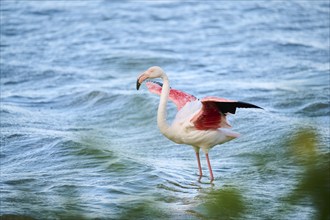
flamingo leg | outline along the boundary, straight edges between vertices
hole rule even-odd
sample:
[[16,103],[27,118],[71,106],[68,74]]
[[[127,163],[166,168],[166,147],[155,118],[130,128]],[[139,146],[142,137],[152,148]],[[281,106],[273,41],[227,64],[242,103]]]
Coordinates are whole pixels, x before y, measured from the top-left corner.
[[196,151],[196,155],[198,166],[200,179],[202,176],[202,170],[200,161],[200,157],[199,152]]
[[211,182],[215,179],[214,178],[211,166],[209,158],[208,153],[205,154],[208,166],[210,174],[210,178]]

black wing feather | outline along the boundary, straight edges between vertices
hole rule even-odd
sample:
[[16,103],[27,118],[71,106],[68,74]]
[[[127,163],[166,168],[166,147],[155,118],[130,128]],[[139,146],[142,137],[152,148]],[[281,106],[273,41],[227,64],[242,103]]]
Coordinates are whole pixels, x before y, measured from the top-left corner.
[[236,108],[258,108],[263,109],[260,107],[249,103],[243,102],[237,101],[239,102],[216,102],[216,104],[220,112],[222,112],[224,114],[228,113],[235,114],[236,112]]
[[150,82],[157,84],[162,87],[163,85],[163,83],[156,81],[150,81]]

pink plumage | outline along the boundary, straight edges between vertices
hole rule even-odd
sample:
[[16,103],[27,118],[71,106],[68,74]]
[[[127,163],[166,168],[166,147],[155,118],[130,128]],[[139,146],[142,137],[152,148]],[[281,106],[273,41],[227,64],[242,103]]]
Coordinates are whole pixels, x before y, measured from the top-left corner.
[[[171,89],[170,88],[169,98],[177,107],[178,111],[188,102],[190,102],[196,100],[197,98],[192,95],[186,93],[179,90]],[[162,86],[160,84],[153,82],[147,82],[146,85],[150,92],[155,94],[160,95],[162,90]]]

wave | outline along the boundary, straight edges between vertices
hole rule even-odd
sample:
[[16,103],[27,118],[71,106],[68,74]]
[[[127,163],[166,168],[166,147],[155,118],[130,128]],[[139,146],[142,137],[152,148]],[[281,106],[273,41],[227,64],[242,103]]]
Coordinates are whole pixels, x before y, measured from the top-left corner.
[[329,103],[321,102],[315,102],[313,103],[312,103],[305,105],[298,110],[297,113],[303,114],[309,116],[316,116],[314,117],[321,116],[329,116],[330,114],[330,105]]

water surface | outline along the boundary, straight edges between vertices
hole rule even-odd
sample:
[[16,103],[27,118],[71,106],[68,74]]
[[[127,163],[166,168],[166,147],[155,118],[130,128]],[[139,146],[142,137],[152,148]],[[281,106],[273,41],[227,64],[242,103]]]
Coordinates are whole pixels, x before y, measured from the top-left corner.
[[[124,218],[169,219],[207,219],[203,206],[206,197],[213,190],[238,189],[248,207],[242,218],[247,219],[311,219],[316,211],[312,202],[308,200],[295,205],[283,215],[283,197],[293,189],[301,174],[301,167],[289,159],[286,141],[300,128],[315,130],[319,138],[318,151],[329,154],[329,70],[329,35],[330,7],[328,1],[272,1],[243,1],[239,2],[211,1],[207,3],[167,1],[1,1],[1,180],[0,215],[26,216],[37,219],[88,218],[113,219]],[[214,148],[210,153],[215,178],[214,185],[209,184],[208,173],[205,157],[201,158],[205,176],[198,182],[198,172],[193,149],[188,146],[174,144],[161,135],[156,126],[156,114],[159,98],[149,93],[145,87],[139,91],[135,90],[136,76],[152,65],[159,65],[168,73],[172,87],[202,97],[211,95],[249,102],[263,107],[265,111],[240,109],[229,119],[235,130],[242,134],[240,138]],[[169,118],[175,115],[175,106],[168,104]]]

